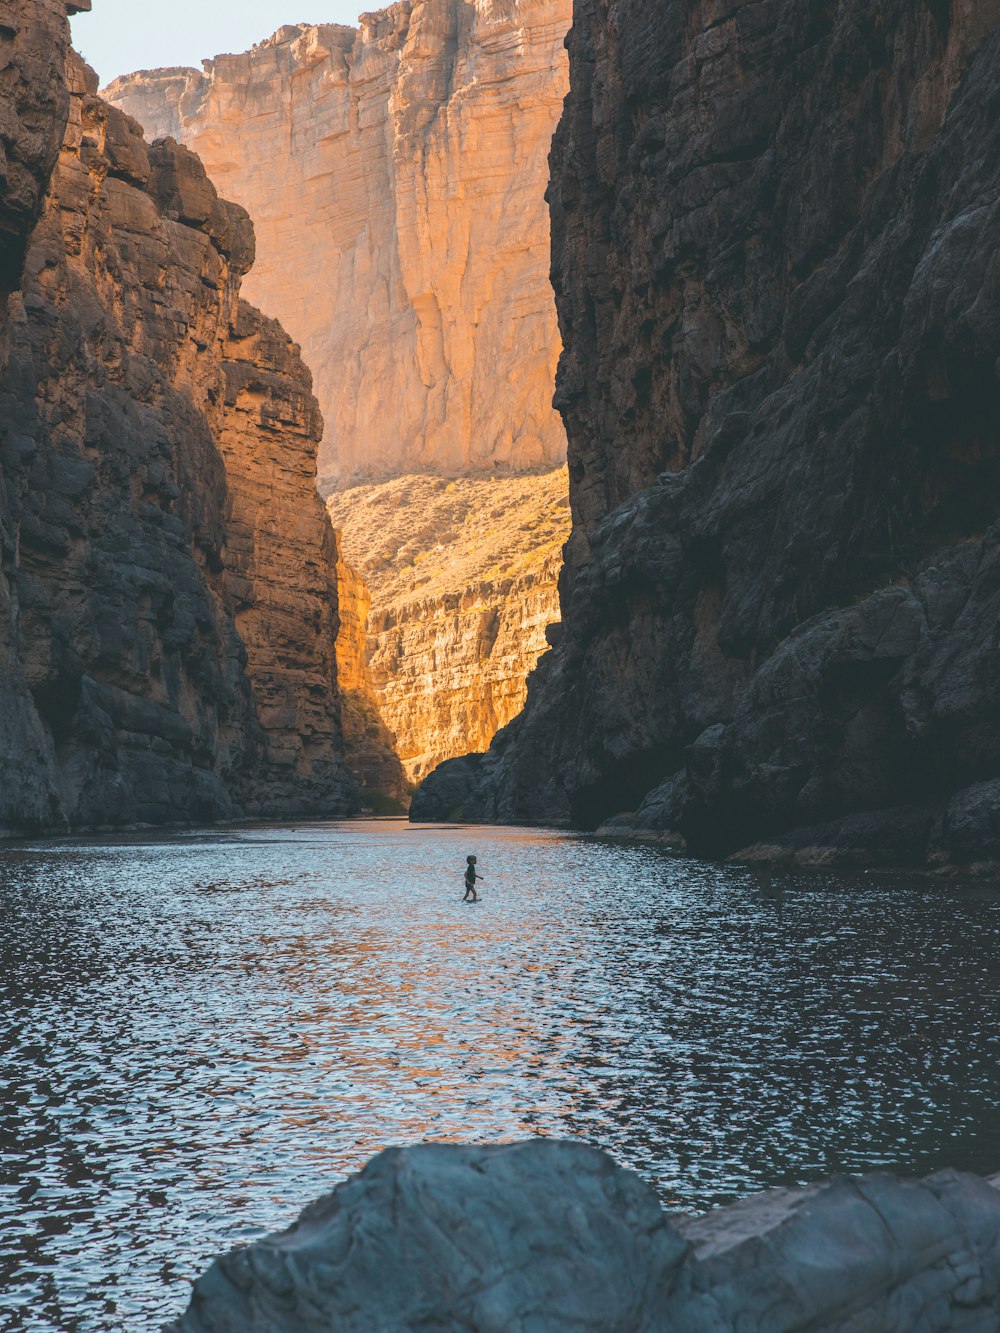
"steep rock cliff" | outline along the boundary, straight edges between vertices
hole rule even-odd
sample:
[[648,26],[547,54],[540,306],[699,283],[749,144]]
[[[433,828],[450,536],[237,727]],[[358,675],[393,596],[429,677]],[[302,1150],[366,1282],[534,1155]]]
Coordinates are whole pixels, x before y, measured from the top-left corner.
[[[361,786],[362,805],[376,813],[402,813],[409,803],[410,785],[398,756],[396,738],[384,721],[368,665],[368,625],[371,602],[370,592],[359,572],[341,554],[337,564],[339,624],[336,650],[346,764]],[[341,533],[337,532],[338,549],[342,547]]]
[[[221,202],[196,157],[171,141],[148,148],[137,124],[97,99],[94,75],[73,56],[61,95],[20,61],[17,36],[13,64],[23,74],[4,83],[0,100],[30,137],[52,123],[46,107],[69,107],[61,156],[28,251],[21,287],[9,299],[9,355],[0,386],[0,829],[31,830],[352,808],[353,786],[343,770],[335,673],[336,589],[332,532],[314,492],[315,456],[321,424],[307,373],[286,334],[238,301],[240,280],[253,258],[253,229],[243,209]],[[28,27],[56,12],[39,0],[18,8],[18,22]],[[64,6],[45,50],[67,50]],[[41,182],[52,136],[46,131],[35,158]],[[297,540],[296,571],[288,571],[288,541]],[[41,102],[15,100],[38,85]]]
[[773,0],[762,4],[577,0],[571,40],[571,92],[553,150],[554,277],[564,343],[557,398],[568,427],[573,527],[563,594],[564,640],[535,675],[525,716],[491,750],[429,783],[415,813],[463,798],[466,816],[570,820],[587,826],[646,803],[639,823],[681,830],[697,850],[728,853],[749,842],[825,857],[971,860],[1000,853],[1000,681],[998,527],[1000,236],[1000,4],[995,0],[866,6],[858,0]]
[[264,761],[247,797],[255,809],[277,812],[305,809],[333,813],[349,808],[339,710],[336,647],[338,631],[338,554],[335,536],[315,491],[316,454],[323,427],[308,372],[283,328],[241,300],[231,314],[223,346],[224,398],[216,435],[225,471],[226,491],[222,598],[245,650],[256,719],[263,733]]
[[258,261],[245,286],[249,296],[280,319],[304,348],[327,424],[319,470],[328,482],[409,472],[556,466],[565,455],[565,433],[550,403],[559,341],[549,276],[549,224],[544,202],[548,149],[566,87],[565,36],[571,0],[402,0],[383,11],[362,15],[360,30],[333,25],[287,26],[248,53],[206,61],[204,73],[172,69],[134,74],[115,81],[107,95],[155,135],[171,134],[195,149],[222,192],[248,208],[257,229]]
[[0,300],[19,286],[29,239],[41,209],[45,193],[63,141],[69,106],[64,73],[69,43],[67,15],[90,9],[90,0],[38,0],[29,6],[14,0],[0,0],[0,70],[3,80],[0,102]]
[[527,678],[547,644],[546,631],[559,615],[557,582],[561,565],[561,548],[569,529],[565,469],[519,477],[471,476],[449,479],[414,475],[334,493],[327,503],[348,554],[372,590],[374,609],[368,620],[368,670],[382,715],[396,737],[398,753],[411,780],[419,781],[442,760],[484,747],[523,708]]

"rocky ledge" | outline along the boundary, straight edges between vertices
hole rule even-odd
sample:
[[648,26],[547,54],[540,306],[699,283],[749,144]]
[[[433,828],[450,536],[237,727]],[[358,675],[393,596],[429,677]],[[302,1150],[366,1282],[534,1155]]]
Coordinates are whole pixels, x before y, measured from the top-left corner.
[[167,1333],[382,1333],[386,1330],[466,1330],[470,1333],[736,1333],[926,1333],[995,1328],[1000,1317],[1000,1192],[984,1179],[947,1170],[921,1181],[878,1174],[768,1193],[699,1217],[664,1214],[650,1186],[599,1151],[571,1142],[535,1140],[499,1147],[430,1145],[384,1151],[363,1170],[309,1207],[289,1230],[218,1258],[195,1284],[189,1310]]
[[704,5],[697,0],[577,0],[570,46],[571,89],[552,154],[553,271],[564,346],[556,396],[568,428],[573,528],[562,589],[563,637],[530,682],[526,710],[482,758],[461,760],[426,781],[414,814],[570,824],[679,834],[697,854],[837,863],[977,864],[1000,856],[1000,316],[1000,118],[1000,3],[782,0]]

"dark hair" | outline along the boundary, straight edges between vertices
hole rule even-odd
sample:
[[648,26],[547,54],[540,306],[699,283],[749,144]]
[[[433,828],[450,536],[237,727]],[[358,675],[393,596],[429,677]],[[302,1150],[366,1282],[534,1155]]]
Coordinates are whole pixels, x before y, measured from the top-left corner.
[[469,855],[467,858],[467,862],[471,863],[476,861],[476,857],[473,855]]

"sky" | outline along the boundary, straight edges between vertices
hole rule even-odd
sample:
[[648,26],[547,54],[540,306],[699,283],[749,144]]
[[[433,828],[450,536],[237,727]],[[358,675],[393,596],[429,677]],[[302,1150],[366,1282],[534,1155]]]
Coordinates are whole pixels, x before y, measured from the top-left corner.
[[72,21],[74,46],[97,71],[103,86],[116,76],[144,68],[181,65],[199,68],[201,60],[222,53],[240,53],[287,23],[330,22],[356,25],[358,13],[381,7],[381,0],[160,0],[142,3],[137,0],[93,0],[93,12],[77,15]]

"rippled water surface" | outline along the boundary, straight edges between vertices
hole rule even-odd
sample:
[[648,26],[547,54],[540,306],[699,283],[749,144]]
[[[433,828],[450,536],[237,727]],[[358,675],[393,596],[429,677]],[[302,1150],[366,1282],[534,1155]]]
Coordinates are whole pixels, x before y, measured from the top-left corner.
[[[647,1175],[670,1205],[703,1208],[769,1185],[884,1164],[921,1173],[947,1163],[984,1171],[1000,1169],[1000,896],[993,885],[970,891],[949,884],[875,876],[761,876],[585,838],[530,830],[423,828],[390,821],[213,832],[142,840],[45,844],[0,853],[0,1329],[152,1331],[186,1304],[189,1281],[215,1252],[291,1222],[301,1206],[386,1145],[430,1138],[493,1141],[535,1133],[580,1136]],[[483,902],[461,903],[466,852],[479,853]]]

